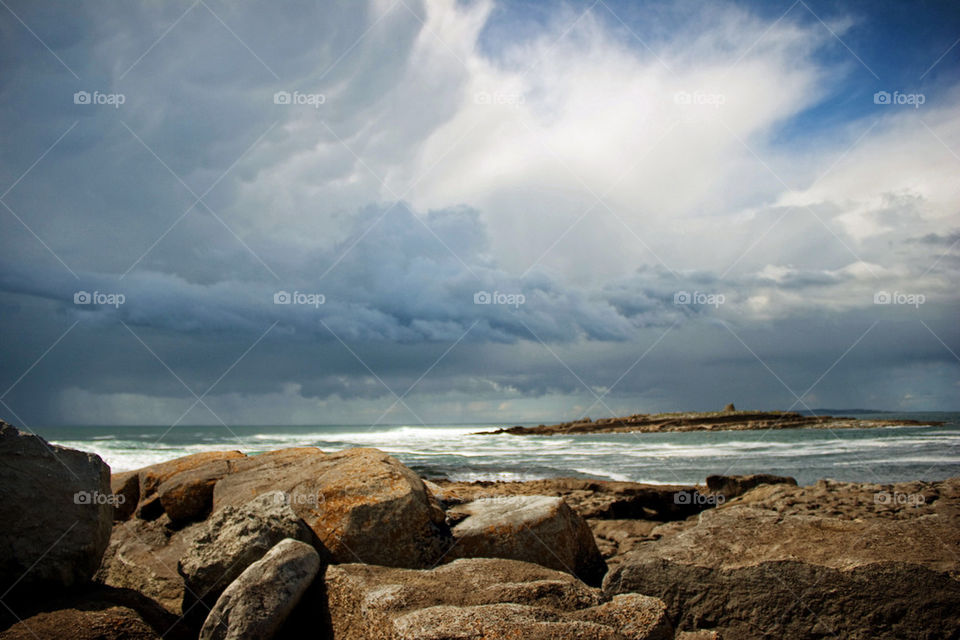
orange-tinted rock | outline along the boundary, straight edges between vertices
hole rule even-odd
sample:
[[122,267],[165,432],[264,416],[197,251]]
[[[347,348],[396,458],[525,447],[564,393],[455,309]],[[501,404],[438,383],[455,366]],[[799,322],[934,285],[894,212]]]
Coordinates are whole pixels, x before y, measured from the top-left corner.
[[[217,470],[229,471],[229,467],[219,467],[214,464],[246,459],[246,455],[238,451],[215,451],[198,453],[135,470],[114,474],[110,481],[113,493],[124,496],[123,504],[119,505],[113,516],[120,521],[136,514],[140,519],[152,520],[157,518],[165,512],[165,506],[158,491],[161,485],[175,476],[207,466],[211,472],[201,472],[175,490],[193,502],[184,506],[179,519],[187,519],[196,515],[208,499],[204,495],[209,478]],[[171,496],[166,503],[171,505],[174,501]],[[208,477],[207,481],[199,479]]]

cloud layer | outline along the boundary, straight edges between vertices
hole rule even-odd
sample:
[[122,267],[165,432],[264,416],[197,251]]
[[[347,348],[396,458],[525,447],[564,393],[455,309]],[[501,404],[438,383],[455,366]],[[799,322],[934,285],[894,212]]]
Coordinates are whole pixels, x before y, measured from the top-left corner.
[[[696,17],[652,4],[644,21],[604,4],[568,7],[527,22],[509,5],[432,0],[426,3],[372,2],[364,7],[267,7],[251,2],[125,7],[108,15],[86,2],[56,11],[13,2],[0,22],[5,70],[0,89],[7,143],[0,152],[0,321],[4,408],[28,423],[152,423],[511,422],[677,408],[855,405],[894,409],[955,409],[960,384],[957,282],[959,85],[931,73],[921,106],[874,103],[873,90],[910,93],[911,87],[886,85],[839,40],[856,36],[863,16],[788,13],[778,20],[748,6],[716,5]],[[74,303],[77,291],[124,295],[121,305]],[[301,295],[290,304],[274,304],[280,291]]]

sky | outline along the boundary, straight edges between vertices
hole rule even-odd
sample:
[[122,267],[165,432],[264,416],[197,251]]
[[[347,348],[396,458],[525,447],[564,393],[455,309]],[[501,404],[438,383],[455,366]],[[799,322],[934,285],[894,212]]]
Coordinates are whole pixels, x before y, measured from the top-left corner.
[[911,411],[960,409],[960,12],[954,2],[537,2],[409,0],[280,3],[212,0],[141,3],[1,0],[0,19],[0,417],[22,426],[87,425],[531,423],[671,410],[853,408]]

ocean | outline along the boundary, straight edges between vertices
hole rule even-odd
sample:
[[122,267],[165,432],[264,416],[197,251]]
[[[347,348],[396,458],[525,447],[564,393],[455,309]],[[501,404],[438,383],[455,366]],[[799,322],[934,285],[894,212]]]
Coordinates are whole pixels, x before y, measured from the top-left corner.
[[99,454],[116,471],[128,470],[202,451],[236,449],[251,454],[294,446],[316,446],[329,453],[351,447],[376,447],[391,454],[422,475],[463,481],[482,480],[527,480],[563,476],[664,484],[701,484],[708,474],[770,473],[795,477],[800,484],[812,484],[822,477],[855,482],[886,483],[911,480],[937,480],[960,474],[960,413],[857,414],[857,418],[894,418],[946,422],[941,426],[827,430],[813,429],[537,436],[476,436],[474,432],[494,429],[490,424],[413,426],[259,426],[95,427],[64,427],[36,428],[38,433],[54,443]]

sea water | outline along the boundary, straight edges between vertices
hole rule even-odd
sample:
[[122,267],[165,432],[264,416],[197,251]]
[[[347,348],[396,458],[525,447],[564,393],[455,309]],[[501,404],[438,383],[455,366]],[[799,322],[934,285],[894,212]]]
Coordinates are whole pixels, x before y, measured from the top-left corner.
[[809,429],[528,436],[471,434],[496,428],[490,424],[361,426],[329,425],[305,426],[49,427],[34,430],[56,444],[97,453],[116,471],[128,470],[198,452],[234,449],[250,454],[296,446],[316,446],[328,453],[352,447],[375,447],[391,454],[424,476],[464,480],[528,480],[553,477],[576,477],[664,484],[701,484],[707,475],[769,473],[792,476],[805,485],[822,478],[859,482],[884,483],[911,480],[937,480],[960,474],[960,413],[859,414],[856,418],[903,419],[945,422],[942,426],[873,428],[869,429]]

